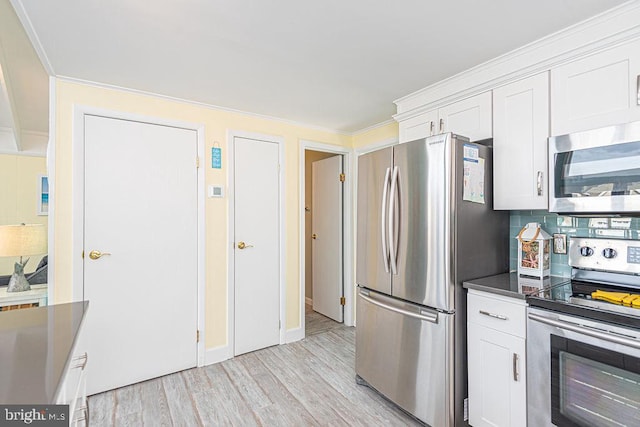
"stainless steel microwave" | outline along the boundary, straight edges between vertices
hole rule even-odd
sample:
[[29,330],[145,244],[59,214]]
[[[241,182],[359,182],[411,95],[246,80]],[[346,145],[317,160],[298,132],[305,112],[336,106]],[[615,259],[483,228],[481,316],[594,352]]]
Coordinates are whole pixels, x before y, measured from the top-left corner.
[[615,215],[620,214],[640,216],[640,122],[625,124],[549,138],[549,212],[573,214]]

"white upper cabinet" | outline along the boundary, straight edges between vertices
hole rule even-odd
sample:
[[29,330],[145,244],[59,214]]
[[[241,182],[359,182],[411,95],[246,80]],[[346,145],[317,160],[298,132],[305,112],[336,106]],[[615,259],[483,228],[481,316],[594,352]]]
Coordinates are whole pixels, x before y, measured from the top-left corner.
[[492,138],[492,106],[491,91],[459,101],[436,110],[429,111],[399,122],[399,139],[401,143],[446,132],[452,132],[467,137],[472,141]]
[[436,126],[438,119],[438,110],[433,110],[400,122],[399,127],[399,142],[406,142],[422,138],[436,134]]
[[549,76],[547,71],[493,90],[493,131],[494,135],[493,148],[494,163],[493,167],[494,181],[494,209],[505,210],[548,209],[547,156],[547,139],[549,135]]
[[636,41],[586,57],[551,70],[551,134],[555,136],[594,128],[640,120],[639,90],[640,80],[640,41]]
[[486,139],[492,137],[492,98],[491,91],[483,93],[446,106],[439,109],[439,121],[438,125],[442,132],[452,132],[467,137],[472,141],[476,141]]

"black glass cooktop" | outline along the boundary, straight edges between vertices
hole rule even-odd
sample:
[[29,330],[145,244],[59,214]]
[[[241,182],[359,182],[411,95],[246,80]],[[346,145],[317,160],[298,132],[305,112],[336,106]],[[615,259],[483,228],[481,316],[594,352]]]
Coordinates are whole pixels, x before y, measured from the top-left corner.
[[573,315],[629,327],[640,328],[640,308],[634,308],[599,300],[594,300],[591,296],[592,292],[598,291],[632,293],[640,294],[640,290],[636,290],[618,286],[599,284],[567,279],[567,281],[556,285],[543,288],[527,296],[527,301],[531,307],[538,307]]
[[640,290],[636,290],[608,284],[600,284],[567,279],[567,281],[554,286],[546,287],[527,296],[528,304],[532,306],[584,317],[595,320],[607,322],[629,327],[640,328],[640,309],[593,299],[590,294],[596,291],[632,293],[640,294]]

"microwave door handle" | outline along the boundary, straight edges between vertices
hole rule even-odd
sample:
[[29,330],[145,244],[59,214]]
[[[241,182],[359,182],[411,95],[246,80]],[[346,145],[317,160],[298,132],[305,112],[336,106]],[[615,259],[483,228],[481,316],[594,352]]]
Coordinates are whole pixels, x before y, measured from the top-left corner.
[[542,171],[538,171],[537,174],[537,194],[538,196],[542,196],[543,192],[543,175]]
[[528,316],[529,319],[562,329],[574,332],[613,343],[631,347],[636,349],[640,349],[640,341],[630,338],[620,336],[605,332],[602,332],[583,327],[582,326],[559,320],[553,319],[533,313],[529,313]]
[[391,184],[389,206],[388,234],[389,236],[389,246],[391,270],[393,275],[397,275],[397,237],[395,231],[395,222],[396,220],[395,215],[397,194],[398,172],[398,166],[394,166],[392,175]]
[[391,168],[387,167],[384,180],[384,185],[382,194],[381,215],[381,232],[382,254],[386,273],[389,273],[390,269],[389,253],[389,249],[387,245],[387,231],[386,229],[387,219],[386,215],[387,211],[387,204],[389,188],[389,181],[391,170]]

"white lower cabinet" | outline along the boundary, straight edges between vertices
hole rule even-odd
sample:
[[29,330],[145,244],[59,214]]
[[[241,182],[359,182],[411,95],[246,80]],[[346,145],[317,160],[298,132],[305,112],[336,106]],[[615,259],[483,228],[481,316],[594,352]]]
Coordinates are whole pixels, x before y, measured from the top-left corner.
[[84,352],[73,357],[70,364],[69,368],[65,374],[63,381],[63,386],[57,404],[69,404],[69,426],[84,426],[89,425],[89,414],[88,401],[86,393],[86,366],[88,359],[88,354]]
[[468,318],[467,329],[468,351],[468,392],[469,424],[474,427],[489,426],[497,427],[525,426],[527,418],[526,407],[526,305],[524,301],[482,292],[470,290],[468,297]]

